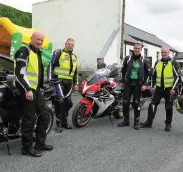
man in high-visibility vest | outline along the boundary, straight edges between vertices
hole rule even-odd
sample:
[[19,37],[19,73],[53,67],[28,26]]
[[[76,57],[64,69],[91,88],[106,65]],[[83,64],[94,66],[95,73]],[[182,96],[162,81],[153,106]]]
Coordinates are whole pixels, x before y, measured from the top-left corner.
[[[19,89],[21,97],[22,97],[23,109],[24,112],[22,118],[22,124],[21,128],[22,132],[22,154],[26,155],[30,155],[34,157],[40,157],[43,150],[48,151],[52,150],[53,146],[45,144],[46,136],[46,130],[48,126],[49,120],[49,113],[45,109],[45,105],[43,96],[40,91],[40,89],[43,85],[43,81],[44,77],[43,72],[44,72],[40,48],[42,44],[44,39],[44,35],[39,32],[34,32],[31,38],[31,43],[27,46],[23,46],[16,52],[15,57],[15,86]],[[37,120],[36,139],[36,143],[33,149],[33,132],[36,120]],[[38,119],[36,118],[35,113],[39,114]]]
[[55,105],[56,117],[56,129],[58,133],[63,132],[62,127],[66,128],[67,129],[72,129],[72,128],[68,123],[68,119],[67,121],[68,116],[68,112],[72,106],[71,93],[72,93],[73,85],[75,90],[78,90],[77,77],[77,58],[75,54],[73,53],[73,49],[75,45],[75,41],[71,38],[70,38],[66,41],[65,46],[65,48],[61,50],[62,49],[55,50],[53,54],[52,60],[48,68],[48,78],[51,79],[51,77],[60,79],[60,83],[56,86],[57,96],[59,100]]
[[165,100],[166,119],[165,124],[165,131],[171,131],[171,127],[173,111],[173,103],[171,100],[171,96],[175,95],[176,91],[174,88],[174,85],[176,80],[179,76],[179,70],[180,72],[179,64],[173,59],[169,57],[170,52],[169,48],[165,47],[162,47],[161,50],[162,59],[158,61],[155,64],[153,73],[152,78],[152,91],[154,94],[152,100],[153,101],[149,104],[148,111],[148,115],[147,120],[143,123],[141,123],[141,127],[144,128],[151,128],[152,126],[153,120],[155,116],[157,109],[158,104],[159,104],[161,99],[164,98]]

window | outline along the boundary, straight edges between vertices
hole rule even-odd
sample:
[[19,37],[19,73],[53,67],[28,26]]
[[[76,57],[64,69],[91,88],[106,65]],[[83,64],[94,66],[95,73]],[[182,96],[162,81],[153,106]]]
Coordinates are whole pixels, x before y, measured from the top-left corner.
[[129,56],[132,55],[133,51],[134,50],[129,50]]
[[148,60],[148,64],[151,68],[152,66],[152,57],[146,57],[147,62]]
[[159,56],[160,52],[157,51],[156,57],[158,61],[159,60]]
[[148,55],[148,49],[144,48],[144,57],[146,58]]

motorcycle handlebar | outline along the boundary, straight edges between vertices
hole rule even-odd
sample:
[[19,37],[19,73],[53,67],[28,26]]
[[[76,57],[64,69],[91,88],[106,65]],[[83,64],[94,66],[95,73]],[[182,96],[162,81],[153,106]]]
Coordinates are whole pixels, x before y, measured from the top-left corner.
[[49,79],[45,81],[44,84],[59,84],[60,83],[59,79]]

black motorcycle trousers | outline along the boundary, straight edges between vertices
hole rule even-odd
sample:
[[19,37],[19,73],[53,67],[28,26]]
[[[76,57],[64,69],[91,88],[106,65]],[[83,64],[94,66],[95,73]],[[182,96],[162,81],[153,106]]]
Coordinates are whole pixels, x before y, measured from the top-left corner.
[[21,125],[22,139],[22,149],[27,150],[28,150],[32,148],[33,140],[33,131],[36,123],[37,126],[36,129],[36,143],[35,147],[37,148],[41,148],[45,145],[46,135],[46,129],[48,128],[48,124],[50,119],[50,116],[48,111],[46,111],[45,107],[44,98],[40,91],[41,90],[34,91],[33,89],[33,101],[30,101],[26,99],[25,94],[23,91],[21,94],[23,106],[22,127]]
[[55,106],[56,116],[57,120],[60,120],[61,124],[63,127],[67,125],[68,112],[73,105],[71,98],[71,95],[73,86],[73,82],[72,80],[62,79],[61,81],[60,79],[60,83],[56,86],[57,96],[58,94],[58,100],[60,100],[56,102]]
[[129,111],[131,96],[133,95],[134,112],[134,121],[139,120],[140,116],[140,109],[139,105],[141,96],[141,86],[139,85],[126,85],[124,86],[123,95],[123,114],[125,118],[124,120],[129,122]]
[[165,88],[165,89],[160,87],[156,87],[156,89],[154,95],[150,104],[149,103],[148,114],[148,118],[147,120],[150,125],[151,125],[155,116],[157,110],[157,106],[159,105],[161,99],[163,98],[165,99],[165,103],[166,117],[165,124],[171,124],[172,120],[173,110],[173,101],[170,100],[170,92],[171,88]]

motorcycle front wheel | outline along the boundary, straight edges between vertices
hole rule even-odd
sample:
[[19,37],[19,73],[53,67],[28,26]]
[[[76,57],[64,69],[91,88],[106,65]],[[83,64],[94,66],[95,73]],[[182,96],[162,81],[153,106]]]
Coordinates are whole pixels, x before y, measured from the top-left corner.
[[90,110],[89,114],[85,114],[85,113],[87,106],[87,105],[80,102],[79,102],[74,109],[72,115],[72,122],[75,127],[80,128],[81,128],[87,125],[90,120],[92,116],[92,112]]

